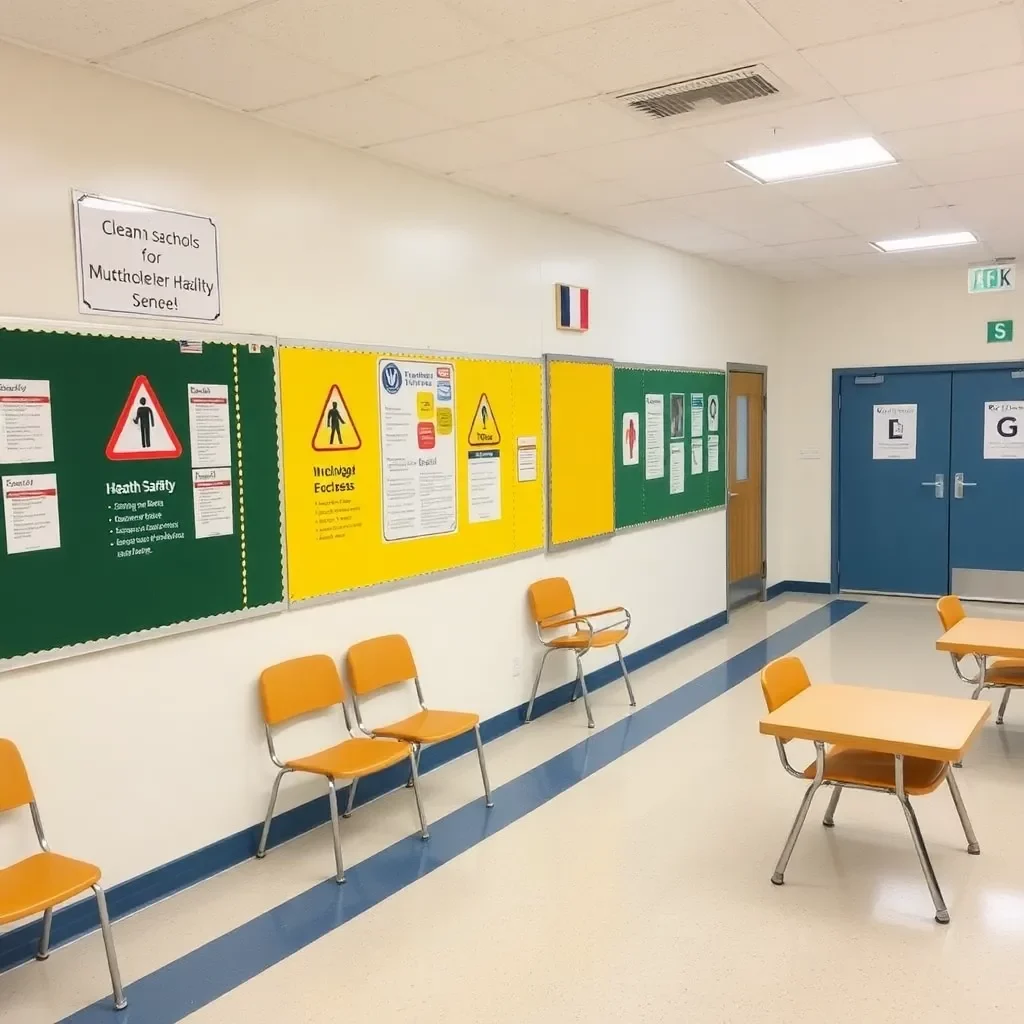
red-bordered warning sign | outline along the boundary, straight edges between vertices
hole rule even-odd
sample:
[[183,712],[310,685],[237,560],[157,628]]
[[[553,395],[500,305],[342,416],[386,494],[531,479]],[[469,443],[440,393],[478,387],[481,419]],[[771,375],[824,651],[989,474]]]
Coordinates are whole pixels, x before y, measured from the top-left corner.
[[182,446],[151,384],[143,374],[135,378],[128,397],[106,447],[106,458],[115,461],[170,459],[179,457],[182,452]]
[[337,384],[333,384],[330,388],[316,426],[312,441],[312,448],[317,451],[335,451],[356,450],[361,447],[361,438],[354,419]]

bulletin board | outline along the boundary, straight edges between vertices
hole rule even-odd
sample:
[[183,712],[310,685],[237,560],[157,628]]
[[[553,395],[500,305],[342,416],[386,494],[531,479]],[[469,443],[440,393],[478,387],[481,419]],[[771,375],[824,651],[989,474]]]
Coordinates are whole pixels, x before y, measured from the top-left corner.
[[280,609],[284,599],[275,351],[272,343],[187,342],[36,330],[0,329],[0,474],[4,511],[0,547],[0,668],[30,660],[81,653],[87,644],[129,642],[157,630],[197,628],[230,614]]
[[614,370],[615,436],[615,528],[621,529],[725,506],[726,455],[725,372],[633,365],[616,365]]
[[290,341],[282,343],[280,359],[289,598],[302,601],[482,563],[539,549],[543,546],[544,495],[541,468],[543,459],[542,370],[540,361],[390,352]]
[[614,531],[614,475],[615,457],[612,425],[614,408],[614,375],[611,361],[549,354],[546,358],[547,402],[549,432],[549,503],[548,548],[606,537]]

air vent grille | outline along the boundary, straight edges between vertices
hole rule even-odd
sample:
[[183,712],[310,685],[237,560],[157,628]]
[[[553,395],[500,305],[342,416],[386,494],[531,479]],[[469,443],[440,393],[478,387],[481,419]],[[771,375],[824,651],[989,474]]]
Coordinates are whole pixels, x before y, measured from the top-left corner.
[[690,80],[671,83],[651,89],[619,95],[618,99],[637,112],[656,119],[663,119],[693,112],[699,108],[730,105],[776,95],[781,89],[767,77],[766,69],[759,66],[751,66]]

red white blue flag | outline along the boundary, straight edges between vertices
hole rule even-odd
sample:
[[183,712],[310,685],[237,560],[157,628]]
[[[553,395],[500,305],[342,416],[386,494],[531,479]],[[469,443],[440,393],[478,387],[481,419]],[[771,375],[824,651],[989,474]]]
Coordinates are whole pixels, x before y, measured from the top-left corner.
[[587,331],[589,327],[589,289],[569,285],[557,284],[555,288],[556,308],[556,325],[558,329],[581,331]]

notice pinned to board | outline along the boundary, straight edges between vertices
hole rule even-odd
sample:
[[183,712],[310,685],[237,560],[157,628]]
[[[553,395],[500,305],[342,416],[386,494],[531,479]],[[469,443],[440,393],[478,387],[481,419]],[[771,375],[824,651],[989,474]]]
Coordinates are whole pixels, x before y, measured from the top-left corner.
[[700,475],[703,471],[703,440],[699,437],[693,437],[690,442],[691,458],[690,475],[695,476]]
[[49,380],[8,379],[0,379],[0,464],[53,462],[53,449],[50,386]]
[[532,482],[537,480],[538,464],[538,448],[536,436],[519,436],[517,440],[517,479],[519,483]]
[[56,549],[61,547],[56,473],[19,476],[4,476],[1,481],[3,493],[4,516],[8,555]]
[[685,477],[686,445],[685,441],[677,441],[670,444],[670,460],[669,491],[671,495],[683,494],[685,488]]
[[718,472],[720,467],[720,453],[719,438],[718,434],[709,434],[707,438],[707,469],[709,473]]
[[985,402],[984,417],[983,458],[987,460],[992,459],[1024,459],[1024,402],[1018,401]]
[[625,412],[622,417],[622,461],[624,466],[634,466],[639,465],[640,458],[639,441],[639,412]]
[[501,477],[500,450],[495,449],[468,451],[468,518],[470,523],[492,522],[501,519],[502,512],[501,501]]
[[691,414],[691,439],[703,436],[704,420],[704,394],[691,394],[690,400]]
[[646,394],[645,399],[645,476],[647,480],[660,479],[665,476],[664,427],[664,394]]
[[874,405],[873,425],[872,456],[874,460],[915,460],[917,452],[917,428],[918,408],[917,404]]

